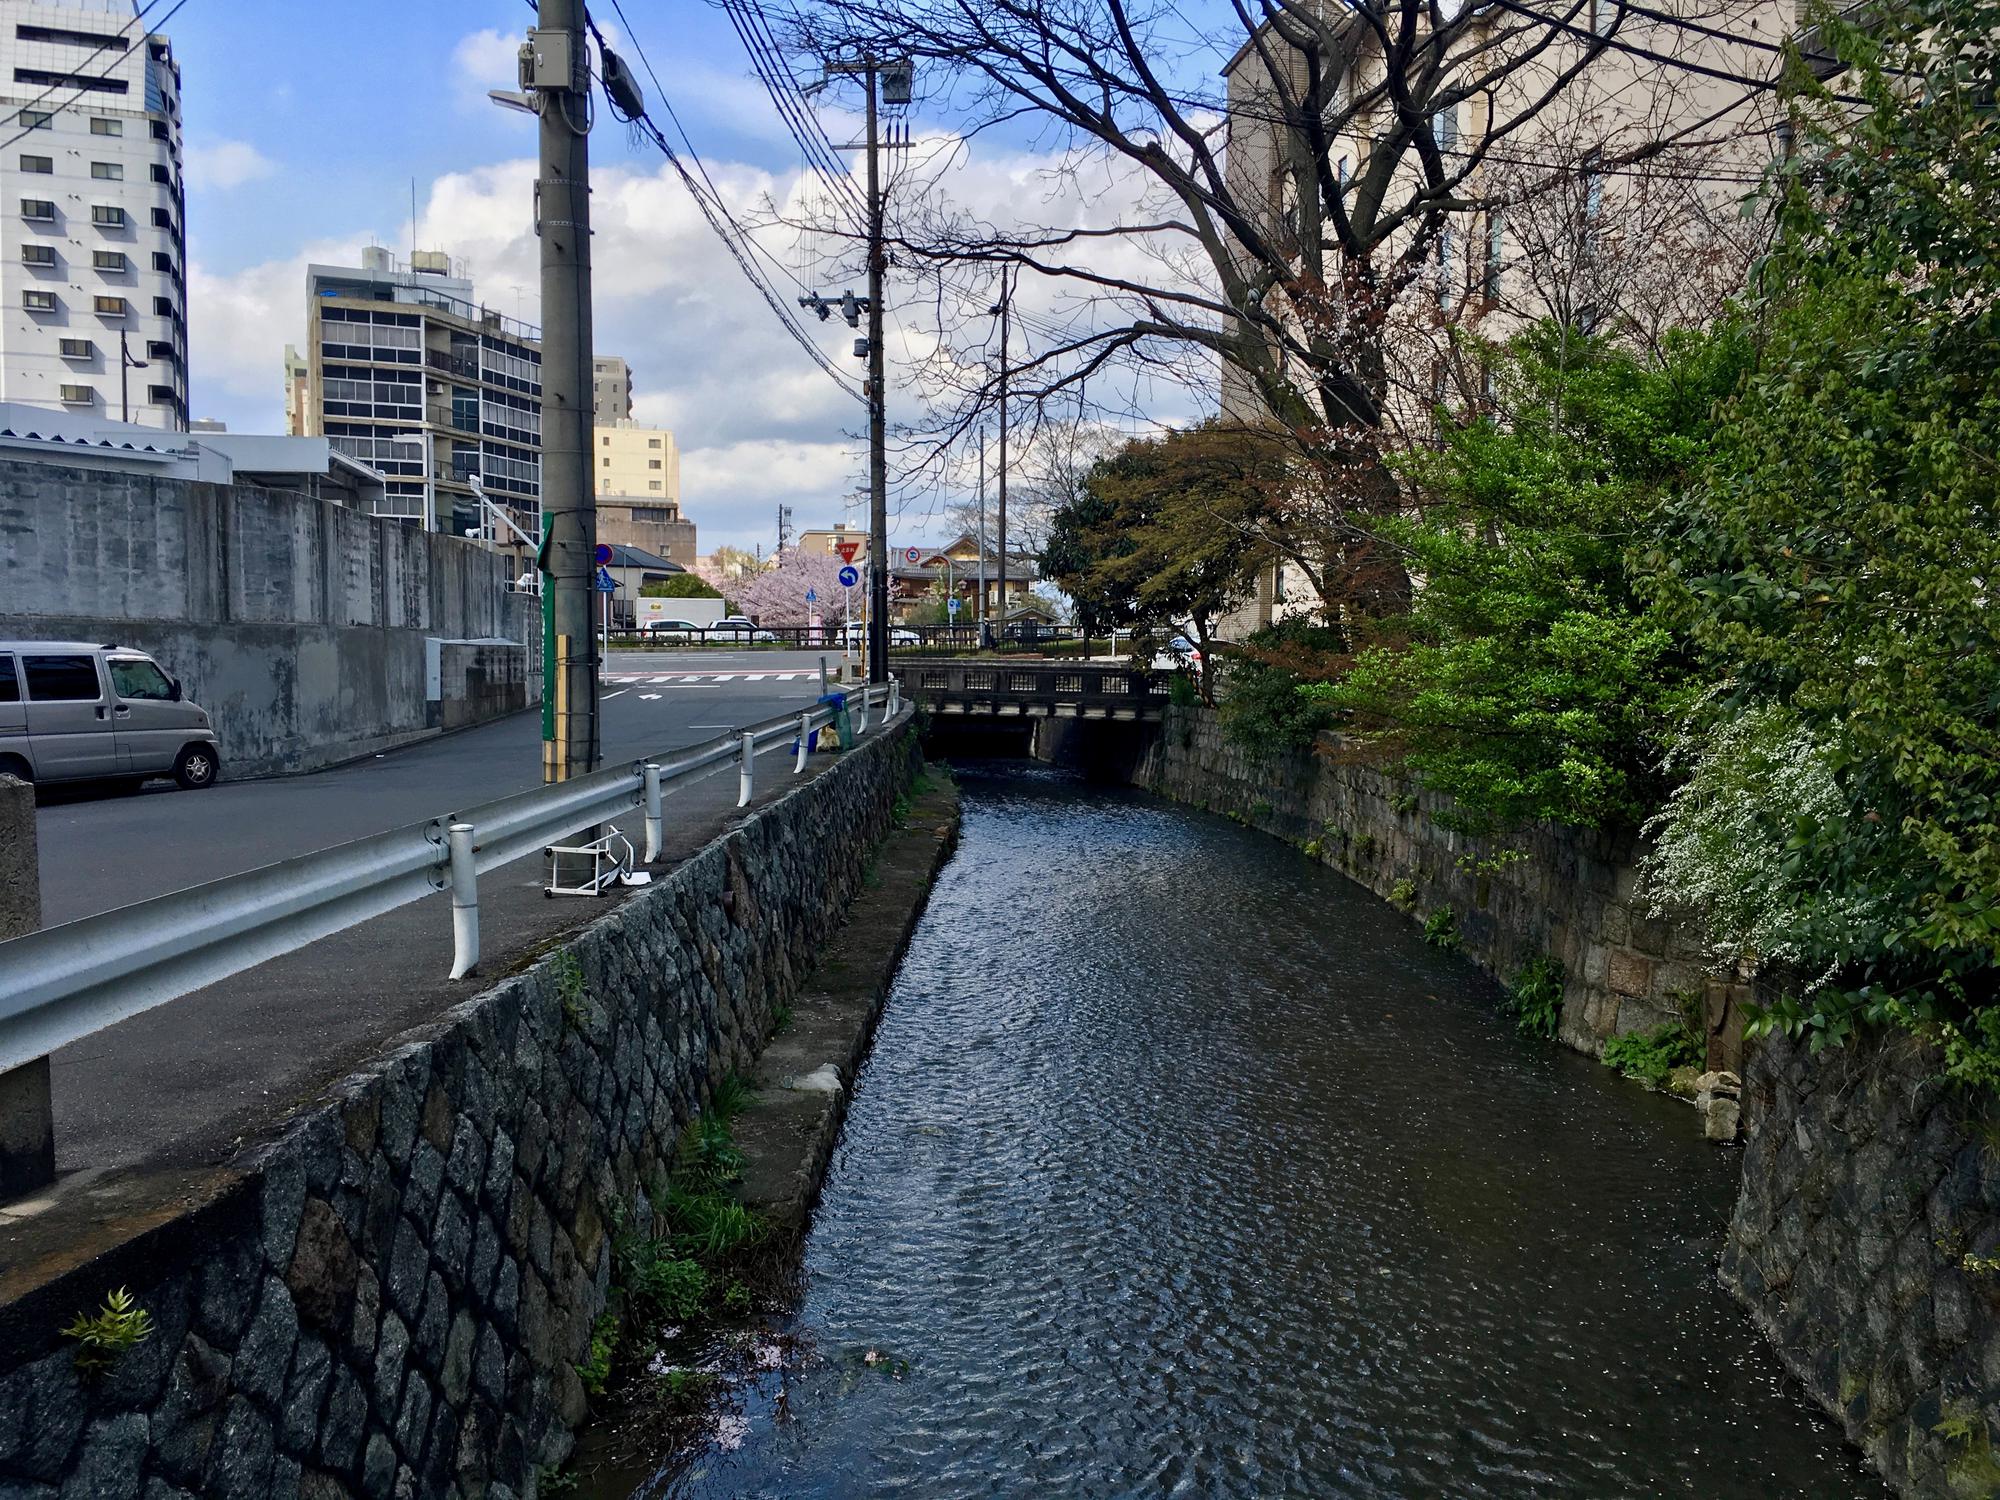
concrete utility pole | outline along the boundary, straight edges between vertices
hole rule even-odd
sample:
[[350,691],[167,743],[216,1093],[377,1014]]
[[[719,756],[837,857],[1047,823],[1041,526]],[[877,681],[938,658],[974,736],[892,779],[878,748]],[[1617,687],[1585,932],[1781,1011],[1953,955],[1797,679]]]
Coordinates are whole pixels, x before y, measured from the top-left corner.
[[977,541],[979,553],[978,578],[979,593],[976,618],[980,628],[981,643],[985,644],[987,615],[986,550],[987,539],[986,524],[986,436],[982,428],[979,439],[978,484],[978,530]]
[[1008,406],[1009,384],[1009,346],[1011,287],[1008,272],[1003,268],[1000,300],[991,310],[1000,316],[1000,358],[997,499],[997,579],[998,605],[1003,639],[1005,635],[1007,617],[1007,511],[1009,419]]
[[885,367],[882,332],[882,300],[886,256],[883,241],[884,218],[879,165],[878,72],[873,55],[865,58],[868,234],[868,384],[870,471],[871,562],[868,663],[870,683],[887,682],[889,576],[886,501]]
[[596,535],[595,499],[590,470],[593,403],[588,151],[589,82],[581,0],[540,0],[539,22],[523,55],[523,81],[538,97],[540,160],[537,200],[543,321],[542,464],[543,541],[539,562],[551,600],[554,703],[544,716],[544,780],[552,783],[587,774],[600,763],[597,644],[593,618]]

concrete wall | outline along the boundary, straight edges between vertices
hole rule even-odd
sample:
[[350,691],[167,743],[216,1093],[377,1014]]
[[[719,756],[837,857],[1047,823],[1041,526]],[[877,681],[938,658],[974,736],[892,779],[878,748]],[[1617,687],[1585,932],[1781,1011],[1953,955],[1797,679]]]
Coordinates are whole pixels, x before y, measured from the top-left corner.
[[[1636,897],[1635,842],[1625,837],[1544,826],[1512,841],[1527,857],[1495,866],[1493,845],[1441,828],[1435,817],[1447,804],[1369,766],[1341,762],[1338,742],[1329,737],[1308,753],[1261,759],[1225,739],[1215,714],[1198,708],[1173,708],[1132,779],[1177,800],[1224,812],[1300,847],[1386,898],[1407,891],[1403,904],[1417,920],[1449,906],[1465,953],[1503,981],[1543,953],[1560,958],[1567,974],[1560,1035],[1568,1045],[1595,1054],[1609,1037],[1674,1021],[1707,987],[1699,949]],[[1731,1032],[1738,1024],[1734,1015],[1715,1015],[1711,1022]]]
[[[746,1066],[842,917],[913,767],[913,733],[871,740],[522,972],[458,1007],[307,1108],[220,1193],[0,1307],[0,1492],[19,1496],[95,1495],[249,1497],[532,1495],[537,1469],[565,1459],[586,1403],[576,1370],[609,1289],[614,1224],[647,1225],[680,1131],[721,1076]],[[157,1321],[157,1332],[99,1376],[82,1376],[58,1328],[126,1285]]]
[[452,715],[463,723],[539,701],[540,628],[535,601],[505,591],[513,570],[503,557],[455,538],[426,533],[296,495],[185,481],[0,461],[0,637],[115,640],[156,654],[216,720],[227,775],[311,769],[439,731],[449,715],[426,698],[425,639],[498,638],[516,643],[519,665],[499,674],[512,686]]

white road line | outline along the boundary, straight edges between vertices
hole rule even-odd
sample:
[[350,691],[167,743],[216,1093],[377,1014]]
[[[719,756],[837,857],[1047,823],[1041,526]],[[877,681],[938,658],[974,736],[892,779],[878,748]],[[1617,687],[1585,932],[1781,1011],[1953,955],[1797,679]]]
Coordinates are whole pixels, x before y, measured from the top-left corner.
[[619,689],[618,691],[601,695],[600,701],[608,701],[613,698],[623,695],[626,689]]
[[795,673],[782,673],[777,675],[777,680],[782,681],[793,681],[805,674]]
[[651,685],[658,685],[666,683],[671,679],[668,676],[662,675],[653,677],[650,680]]
[[656,693],[644,693],[640,695],[642,701],[659,701],[663,695]]
[[727,682],[735,680],[736,674],[715,674],[712,680],[717,683]]

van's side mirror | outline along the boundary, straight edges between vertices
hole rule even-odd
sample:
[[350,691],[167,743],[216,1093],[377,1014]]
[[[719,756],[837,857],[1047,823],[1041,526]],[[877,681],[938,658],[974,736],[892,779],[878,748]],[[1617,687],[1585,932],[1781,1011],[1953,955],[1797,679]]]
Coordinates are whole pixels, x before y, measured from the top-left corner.
[[180,680],[176,677],[169,677],[171,701],[183,701],[183,688]]

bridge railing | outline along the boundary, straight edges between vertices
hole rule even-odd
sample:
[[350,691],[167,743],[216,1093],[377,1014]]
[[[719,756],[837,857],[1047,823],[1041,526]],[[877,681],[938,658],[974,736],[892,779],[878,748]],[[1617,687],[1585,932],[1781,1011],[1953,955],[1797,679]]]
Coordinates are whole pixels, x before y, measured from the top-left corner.
[[[661,798],[666,790],[734,761],[739,771],[739,807],[751,799],[758,755],[798,740],[794,775],[806,768],[805,739],[834,722],[833,711],[819,706],[760,722],[710,743],[595,772],[0,942],[0,1076],[109,1026],[424,897],[452,892],[455,980],[471,972],[479,958],[477,876],[612,819],[643,817],[646,863],[658,859],[663,844]],[[901,704],[898,682],[848,692],[850,722],[859,734],[893,717]]]
[[1170,693],[1171,675],[1123,664],[1039,661],[915,659],[898,664],[903,681],[911,698],[927,701],[1033,702],[1060,712],[1071,709],[1080,712],[1099,710],[1112,715],[1154,713],[1165,703]]

